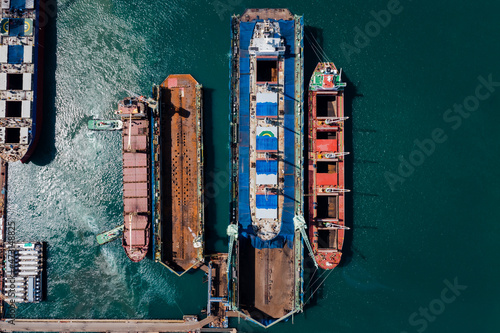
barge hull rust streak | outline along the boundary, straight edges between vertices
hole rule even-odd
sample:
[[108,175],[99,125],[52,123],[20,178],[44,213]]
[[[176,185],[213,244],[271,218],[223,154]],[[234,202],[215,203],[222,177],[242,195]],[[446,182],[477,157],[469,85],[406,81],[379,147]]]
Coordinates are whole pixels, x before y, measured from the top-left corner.
[[202,123],[201,86],[190,74],[176,74],[169,76],[160,86],[161,91],[160,96],[162,150],[161,161],[163,170],[161,183],[162,193],[162,239],[163,255],[162,262],[179,276],[204,261],[203,240],[204,232],[203,209],[203,156]]

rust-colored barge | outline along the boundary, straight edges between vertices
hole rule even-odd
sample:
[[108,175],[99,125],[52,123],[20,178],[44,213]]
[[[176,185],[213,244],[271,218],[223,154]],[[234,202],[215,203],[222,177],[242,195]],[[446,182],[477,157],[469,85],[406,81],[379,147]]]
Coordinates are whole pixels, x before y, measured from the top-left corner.
[[348,118],[344,116],[343,91],[346,84],[341,81],[341,75],[333,63],[319,63],[316,67],[311,79],[309,87],[309,165],[308,170],[309,194],[309,234],[315,259],[321,269],[333,269],[339,264],[341,257],[345,231],[345,213],[344,205],[346,192],[344,178],[344,156],[349,153],[344,151],[344,121]]
[[149,141],[150,123],[148,117],[150,111],[148,102],[143,96],[138,97],[129,97],[122,100],[119,104],[117,113],[121,115],[123,122],[122,140],[123,148],[123,185],[124,219],[123,241],[122,245],[128,257],[135,262],[141,261],[147,255],[150,239],[150,172]]
[[176,74],[169,76],[159,87],[160,140],[161,146],[160,162],[161,166],[161,201],[160,210],[161,222],[158,227],[157,233],[159,241],[155,257],[176,274],[181,275],[187,271],[201,264],[204,260],[204,225],[203,174],[202,108],[202,87],[190,74]]

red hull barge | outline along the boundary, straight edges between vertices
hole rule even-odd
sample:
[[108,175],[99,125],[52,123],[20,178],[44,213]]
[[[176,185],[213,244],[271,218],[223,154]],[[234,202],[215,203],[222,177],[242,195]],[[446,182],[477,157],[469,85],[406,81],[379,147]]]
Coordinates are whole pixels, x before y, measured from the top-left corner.
[[139,262],[145,257],[148,251],[150,239],[150,176],[149,169],[150,165],[149,148],[149,107],[147,102],[142,96],[137,98],[126,98],[120,102],[117,113],[121,115],[123,123],[122,141],[123,145],[123,190],[124,212],[124,225],[122,245],[128,257],[134,262]]
[[316,262],[323,269],[333,269],[338,265],[341,259],[345,230],[349,228],[345,227],[345,193],[349,191],[345,189],[344,170],[344,156],[349,153],[344,152],[344,121],[348,118],[344,117],[344,103],[343,90],[346,84],[340,81],[341,75],[333,63],[318,63],[310,81],[308,99],[309,106],[308,135],[309,139],[308,154],[309,159],[308,170],[309,196],[309,236]]

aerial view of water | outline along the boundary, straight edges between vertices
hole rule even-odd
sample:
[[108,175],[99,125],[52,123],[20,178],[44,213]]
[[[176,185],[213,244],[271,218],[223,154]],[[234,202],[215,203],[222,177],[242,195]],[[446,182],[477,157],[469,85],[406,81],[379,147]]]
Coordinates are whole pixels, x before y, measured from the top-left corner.
[[[351,228],[347,235],[342,264],[331,272],[314,274],[321,279],[308,290],[304,312],[267,330],[271,332],[430,332],[499,332],[500,260],[500,190],[500,30],[497,19],[500,3],[491,1],[423,1],[399,0],[354,1],[140,0],[62,0],[49,9],[50,22],[46,28],[45,100],[43,132],[36,152],[28,164],[9,164],[7,219],[16,223],[16,238],[20,241],[47,241],[47,299],[40,304],[20,304],[17,318],[180,318],[186,314],[202,315],[208,297],[203,271],[189,273],[179,278],[152,260],[151,255],[139,263],[130,262],[118,241],[99,247],[94,236],[123,222],[121,132],[89,132],[86,122],[93,117],[112,118],[118,101],[131,93],[148,94],[171,73],[191,73],[204,87],[205,181],[207,185],[206,236],[207,253],[227,251],[226,227],[229,222],[228,166],[230,17],[252,7],[285,7],[305,18],[305,79],[306,85],[317,61],[327,58],[343,69],[343,77],[347,84],[345,109],[349,116],[347,174],[350,188],[347,223]],[[232,319],[230,324],[244,332],[260,332],[265,330],[242,320]],[[324,52],[315,54],[310,42],[317,41]]]

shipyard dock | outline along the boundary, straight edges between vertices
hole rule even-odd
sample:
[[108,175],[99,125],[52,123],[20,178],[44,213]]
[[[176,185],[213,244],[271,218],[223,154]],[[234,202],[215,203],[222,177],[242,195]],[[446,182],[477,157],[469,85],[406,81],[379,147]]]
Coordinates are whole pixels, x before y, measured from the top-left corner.
[[5,321],[0,321],[0,329],[4,332],[8,332],[29,331],[33,332],[37,331],[52,332],[193,332],[191,331],[201,332],[201,328],[215,319],[212,317],[208,317],[200,321],[190,316],[182,320],[101,320],[91,319],[87,320],[77,319],[15,319],[14,325]]
[[160,191],[161,205],[157,205],[160,211],[155,213],[161,215],[161,220],[156,231],[158,242],[156,249],[155,259],[161,262],[176,274],[180,275],[204,262],[204,227],[203,174],[202,107],[201,85],[191,75],[185,74],[169,75],[166,80],[158,87],[158,98],[160,130],[160,138],[155,140],[162,146],[159,150],[161,154],[158,159],[161,166],[156,168],[157,172],[161,172]]
[[302,49],[303,23],[302,17],[294,15],[287,9],[248,9],[240,16],[234,16],[232,20],[231,65],[231,151],[232,165],[231,188],[232,196],[230,237],[238,237],[229,247],[229,296],[230,310],[236,311],[246,318],[263,326],[272,325],[302,310],[302,284],[303,241],[300,230],[294,225],[294,217],[303,215],[303,122],[303,73]]

